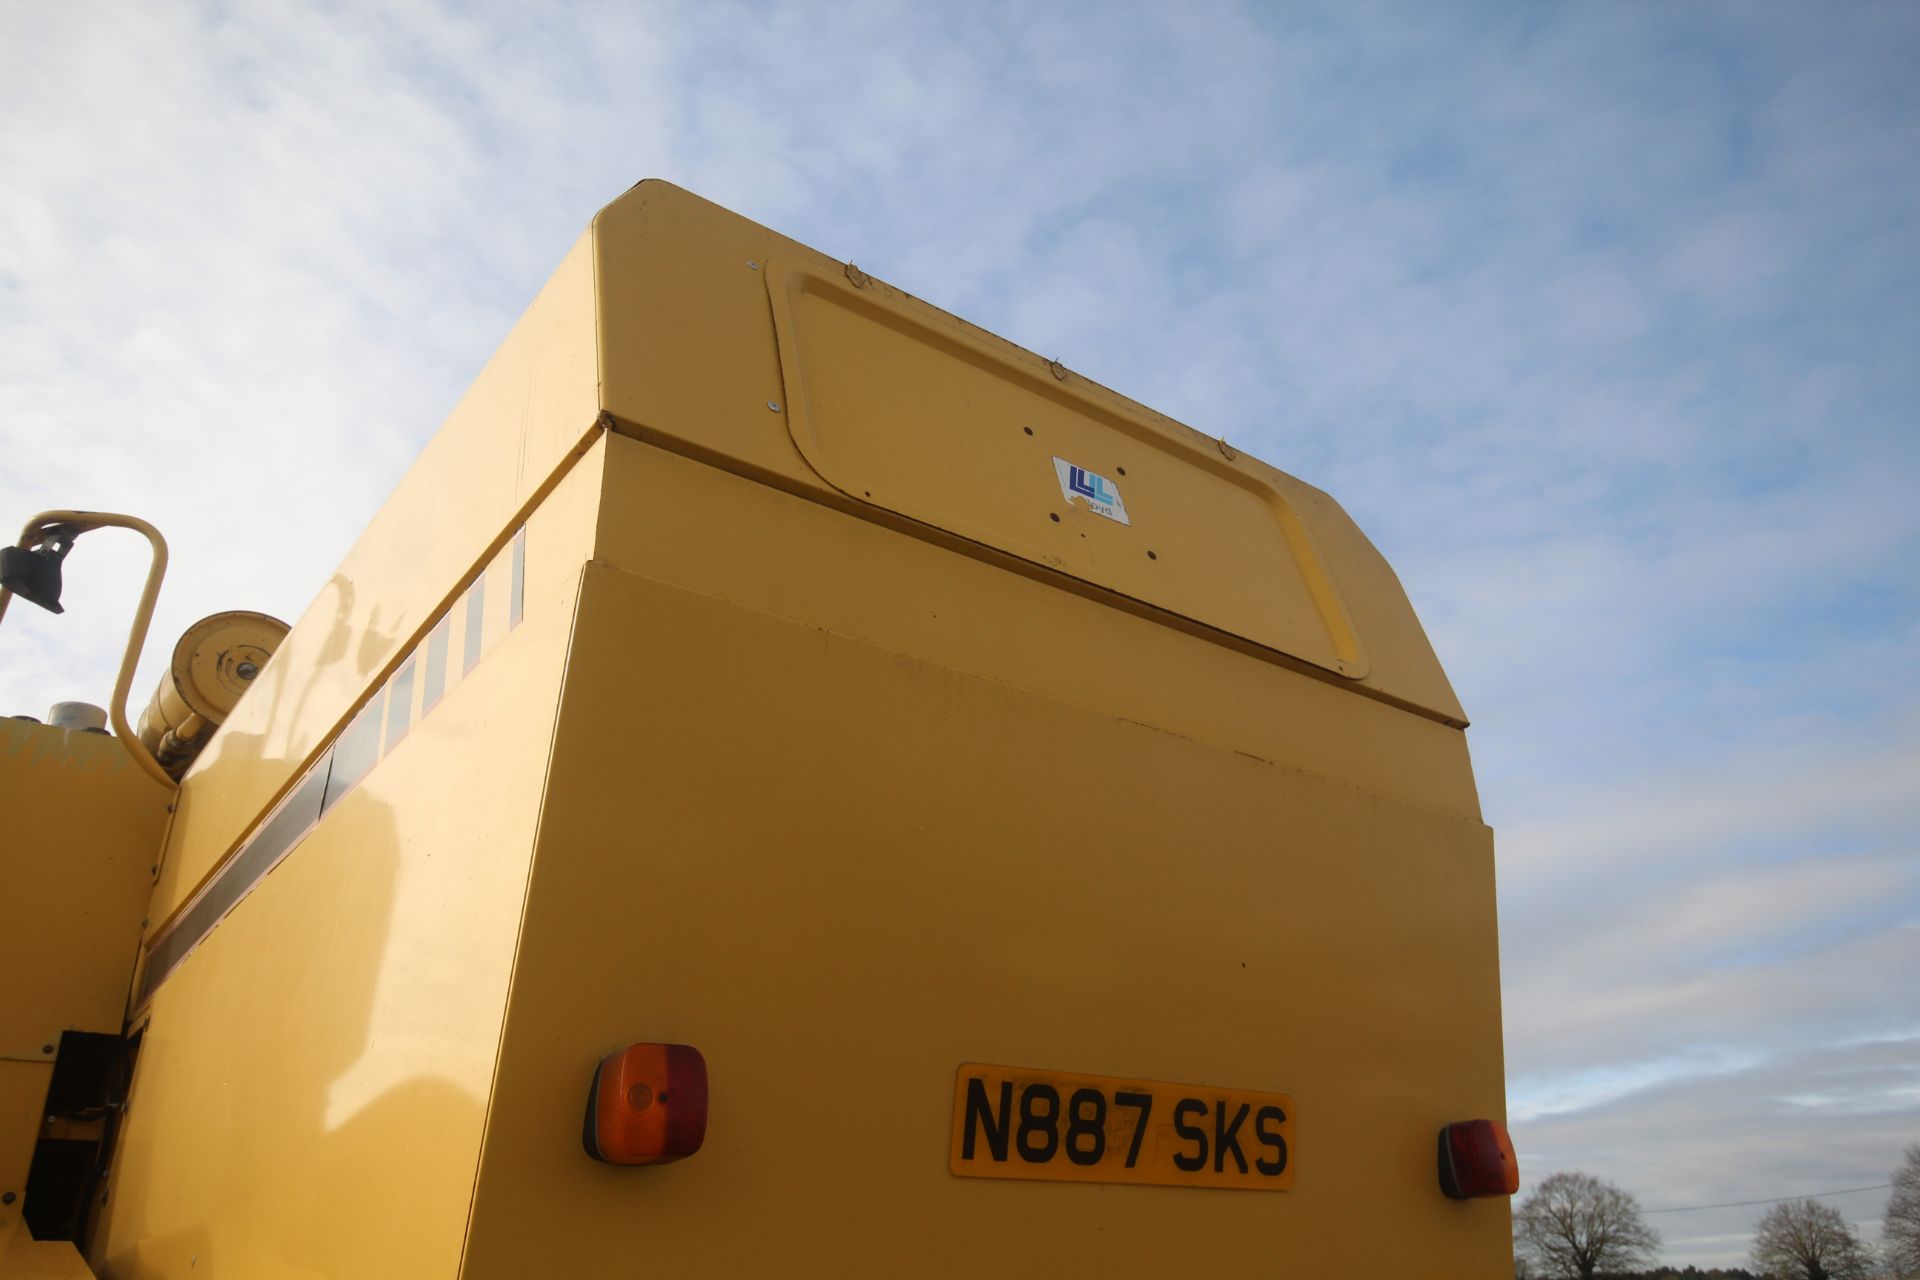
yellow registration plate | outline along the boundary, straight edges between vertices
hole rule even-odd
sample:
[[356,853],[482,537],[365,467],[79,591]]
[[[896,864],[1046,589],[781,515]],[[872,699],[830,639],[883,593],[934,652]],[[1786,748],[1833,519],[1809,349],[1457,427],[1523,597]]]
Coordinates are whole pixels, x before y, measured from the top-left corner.
[[1280,1191],[1291,1188],[1293,1175],[1294,1106],[1290,1095],[979,1064],[963,1064],[956,1077],[949,1168],[959,1176],[1145,1184]]

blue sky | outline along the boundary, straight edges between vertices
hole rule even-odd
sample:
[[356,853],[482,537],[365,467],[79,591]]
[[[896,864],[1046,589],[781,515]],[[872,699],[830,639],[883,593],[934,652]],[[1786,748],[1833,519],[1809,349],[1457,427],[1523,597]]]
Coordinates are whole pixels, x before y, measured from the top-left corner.
[[[1882,1182],[1920,1121],[1920,317],[1920,9],[1907,4],[1287,5],[333,5],[0,5],[0,518],[66,502],[146,512],[167,527],[177,555],[155,636],[224,606],[296,615],[594,210],[641,176],[666,176],[1247,449],[1336,495],[1395,563],[1466,703],[1484,804],[1499,841],[1511,1109],[1528,1177],[1574,1166],[1620,1181],[1657,1208]],[[13,710],[106,691],[138,551],[97,534],[69,564],[71,615],[59,624],[13,610],[0,637],[0,703]],[[1757,1209],[1657,1218],[1678,1262],[1737,1259]],[[1873,1235],[1883,1196],[1834,1201]]]

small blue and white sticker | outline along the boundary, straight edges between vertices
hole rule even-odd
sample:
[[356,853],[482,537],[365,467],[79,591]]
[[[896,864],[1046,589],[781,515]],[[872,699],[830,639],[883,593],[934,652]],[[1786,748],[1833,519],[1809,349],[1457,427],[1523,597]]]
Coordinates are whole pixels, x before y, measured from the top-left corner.
[[1056,456],[1052,459],[1064,498],[1070,505],[1077,499],[1083,500],[1089,511],[1126,525],[1131,523],[1116,484],[1109,478],[1087,471]]

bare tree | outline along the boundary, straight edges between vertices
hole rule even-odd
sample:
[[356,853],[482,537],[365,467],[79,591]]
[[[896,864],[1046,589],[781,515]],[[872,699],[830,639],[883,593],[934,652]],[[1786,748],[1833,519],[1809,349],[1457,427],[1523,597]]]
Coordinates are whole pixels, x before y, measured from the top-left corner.
[[1515,1212],[1516,1249],[1545,1276],[1575,1280],[1591,1280],[1597,1271],[1627,1271],[1650,1265],[1660,1245],[1659,1234],[1646,1224],[1637,1200],[1630,1193],[1585,1173],[1556,1173],[1541,1182]]
[[1866,1280],[1872,1274],[1872,1257],[1851,1226],[1836,1208],[1808,1199],[1777,1204],[1760,1219],[1751,1253],[1755,1269],[1772,1280]]
[[1893,1190],[1887,1205],[1883,1227],[1883,1251],[1888,1268],[1893,1275],[1901,1278],[1920,1276],[1920,1142],[1906,1147],[1903,1166],[1892,1174]]

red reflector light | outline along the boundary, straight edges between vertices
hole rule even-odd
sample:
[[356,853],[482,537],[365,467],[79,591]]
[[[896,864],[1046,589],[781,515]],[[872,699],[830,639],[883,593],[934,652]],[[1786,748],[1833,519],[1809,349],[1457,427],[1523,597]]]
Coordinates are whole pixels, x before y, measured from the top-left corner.
[[1518,1191],[1519,1175],[1517,1161],[1509,1135],[1501,1124],[1488,1120],[1472,1120],[1448,1124],[1440,1131],[1438,1155],[1440,1187],[1447,1196],[1457,1199],[1510,1196]]
[[707,1120],[708,1090],[706,1063],[698,1050],[687,1045],[643,1043],[610,1054],[599,1063],[589,1094],[583,1136],[586,1153],[598,1160],[619,1165],[639,1165],[670,1162],[696,1153],[703,1143]]

